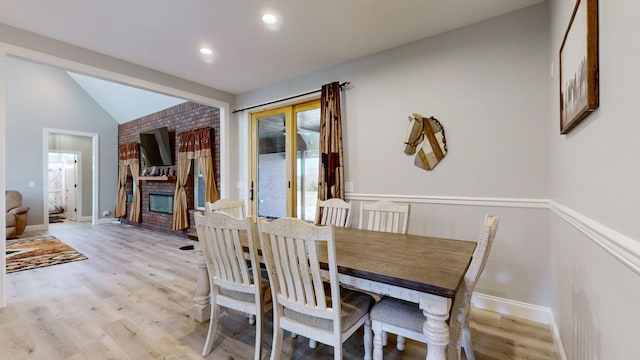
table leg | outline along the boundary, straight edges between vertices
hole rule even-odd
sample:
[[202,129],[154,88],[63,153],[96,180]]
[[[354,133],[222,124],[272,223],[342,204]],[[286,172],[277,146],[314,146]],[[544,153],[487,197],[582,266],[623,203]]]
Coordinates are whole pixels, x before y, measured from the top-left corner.
[[449,341],[449,327],[446,322],[449,316],[449,312],[451,305],[451,300],[449,299],[432,295],[428,295],[420,300],[420,306],[426,319],[423,326],[423,331],[428,347],[427,360],[446,360],[445,352]]
[[204,322],[210,319],[210,284],[205,259],[199,244],[195,244],[196,261],[198,268],[198,278],[196,292],[194,299],[195,303],[194,310],[194,319],[199,322]]

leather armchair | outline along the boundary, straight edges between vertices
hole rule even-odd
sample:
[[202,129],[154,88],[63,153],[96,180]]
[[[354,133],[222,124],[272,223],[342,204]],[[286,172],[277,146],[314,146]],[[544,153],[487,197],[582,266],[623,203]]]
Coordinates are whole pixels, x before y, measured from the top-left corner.
[[30,208],[22,206],[22,195],[17,191],[11,190],[6,190],[6,239],[14,238],[23,233],[27,224],[27,214]]

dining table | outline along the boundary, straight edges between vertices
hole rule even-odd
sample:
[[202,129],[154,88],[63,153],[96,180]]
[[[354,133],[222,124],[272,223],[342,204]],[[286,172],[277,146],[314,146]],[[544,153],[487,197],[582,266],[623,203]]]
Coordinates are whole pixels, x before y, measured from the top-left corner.
[[[381,295],[400,299],[418,304],[425,318],[423,332],[427,345],[427,360],[445,360],[450,336],[448,322],[451,307],[470,263],[476,246],[476,242],[419,235],[390,233],[349,228],[335,227],[334,232],[338,278],[342,285]],[[195,300],[195,320],[203,322],[208,320],[210,308],[209,299],[209,281],[205,260],[200,248],[196,246],[199,271]],[[318,255],[321,262],[326,261],[326,250],[320,250]],[[365,360],[371,355],[366,350]],[[197,239],[197,234],[190,237]]]

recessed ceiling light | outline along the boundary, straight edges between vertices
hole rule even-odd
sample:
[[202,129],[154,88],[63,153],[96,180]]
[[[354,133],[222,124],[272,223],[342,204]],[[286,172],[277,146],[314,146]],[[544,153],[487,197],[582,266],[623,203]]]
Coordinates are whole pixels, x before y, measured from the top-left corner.
[[268,24],[274,24],[276,23],[278,19],[277,18],[274,14],[264,14],[262,18],[263,22],[267,23]]
[[211,55],[213,54],[213,50],[209,48],[204,48],[204,47],[200,49],[200,53],[204,55]]

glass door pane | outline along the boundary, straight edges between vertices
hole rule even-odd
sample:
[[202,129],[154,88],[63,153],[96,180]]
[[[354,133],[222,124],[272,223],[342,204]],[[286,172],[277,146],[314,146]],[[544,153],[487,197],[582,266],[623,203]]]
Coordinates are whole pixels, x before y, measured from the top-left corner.
[[285,127],[286,121],[286,113],[279,113],[263,117],[257,119],[257,141],[256,167],[257,175],[256,198],[257,216],[268,218],[278,218],[286,216],[287,200],[286,131]]
[[297,185],[297,217],[307,221],[314,222],[316,209],[318,184],[319,158],[319,146],[320,108],[310,105],[314,108],[307,109],[309,106],[294,109],[297,127],[296,145],[297,149],[296,173]]

